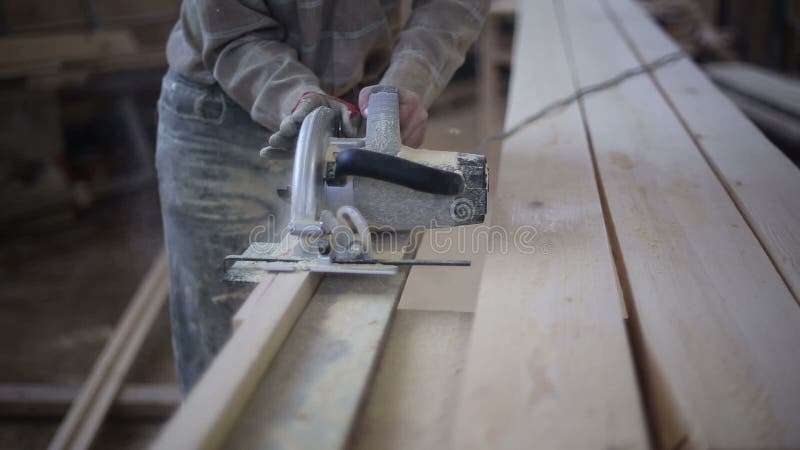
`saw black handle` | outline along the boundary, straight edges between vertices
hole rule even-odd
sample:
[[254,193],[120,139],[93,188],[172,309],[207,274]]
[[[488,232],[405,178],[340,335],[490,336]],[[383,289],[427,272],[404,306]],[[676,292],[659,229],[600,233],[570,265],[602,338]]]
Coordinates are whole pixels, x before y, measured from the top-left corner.
[[370,178],[396,184],[427,193],[443,195],[455,195],[463,192],[465,185],[463,177],[459,174],[413,162],[406,159],[391,155],[374,151],[357,149],[349,149],[336,153],[336,165],[334,176],[338,178],[350,175]]

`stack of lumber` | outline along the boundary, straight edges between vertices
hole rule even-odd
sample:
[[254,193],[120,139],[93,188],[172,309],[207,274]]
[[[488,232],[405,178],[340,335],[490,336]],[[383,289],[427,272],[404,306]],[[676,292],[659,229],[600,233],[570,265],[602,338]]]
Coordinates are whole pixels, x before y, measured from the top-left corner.
[[39,77],[58,78],[75,77],[90,73],[161,67],[165,66],[164,43],[177,16],[180,2],[176,0],[144,0],[133,2],[118,0],[101,0],[52,2],[45,0],[7,0],[0,4],[1,31],[0,42],[0,79]]
[[[505,141],[500,158],[501,175],[492,194],[491,224],[506,231],[509,245],[484,254],[474,311],[394,310],[407,274],[385,278],[296,274],[272,276],[256,288],[239,329],[156,442],[155,448],[407,448],[508,449],[531,448],[799,448],[800,440],[800,171],[686,58],[583,98],[547,116]],[[530,0],[518,4],[506,129],[556,99],[678,50],[675,45],[632,0]],[[443,297],[441,305],[458,303]]]
[[786,148],[800,149],[800,79],[788,77],[770,70],[739,62],[708,63],[704,67],[709,76],[732,101],[743,110],[743,112],[771,137]]
[[728,60],[735,59],[735,54],[731,49],[729,34],[718,31],[715,21],[719,15],[719,6],[715,0],[639,0],[646,9],[680,46],[686,51],[692,54],[695,59],[702,60]]

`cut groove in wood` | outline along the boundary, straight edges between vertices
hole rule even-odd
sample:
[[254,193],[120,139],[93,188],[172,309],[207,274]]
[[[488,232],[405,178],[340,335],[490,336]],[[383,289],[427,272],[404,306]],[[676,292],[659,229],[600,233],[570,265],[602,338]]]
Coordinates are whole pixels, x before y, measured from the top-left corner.
[[[646,394],[649,390],[647,375],[644,364],[646,353],[641,347],[642,335],[637,316],[631,288],[616,230],[608,204],[608,200],[604,189],[591,135],[586,125],[587,121],[585,105],[583,99],[578,99],[578,105],[592,163],[593,172],[603,213],[604,222],[621,295],[622,307],[625,312],[625,324],[629,343],[633,356],[635,371],[644,413],[644,417],[648,432],[648,443],[650,448],[655,448],[654,444],[657,433],[652,406]],[[572,43],[565,25],[564,8],[562,2],[554,1],[555,9],[561,35],[567,49],[572,48]],[[572,51],[566,51],[566,58],[571,68],[575,66]],[[571,79],[575,87],[579,85],[574,70],[570,70]]]

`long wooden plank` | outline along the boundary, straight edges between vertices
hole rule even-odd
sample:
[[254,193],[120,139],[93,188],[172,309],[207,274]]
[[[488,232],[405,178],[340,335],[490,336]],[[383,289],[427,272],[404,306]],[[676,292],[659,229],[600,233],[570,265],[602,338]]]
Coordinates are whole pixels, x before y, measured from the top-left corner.
[[439,450],[449,448],[463,369],[466,361],[467,342],[472,323],[472,314],[457,312],[406,310],[399,310],[387,340],[386,346],[362,413],[353,430],[350,448],[354,450],[403,450],[407,449],[424,450]]
[[[455,430],[455,449],[582,448],[647,448],[648,440],[624,324],[624,310],[610,250],[586,136],[577,106],[572,105],[526,128],[505,142],[500,159],[501,173],[493,200],[493,225],[508,237],[508,251],[497,248],[486,256]],[[521,2],[517,18],[507,127],[552,101],[570,95],[573,90],[563,44],[551,1]]]
[[[0,387],[0,417],[12,419],[59,419],[63,417],[80,393],[80,386],[71,384],[31,383],[2,383]],[[129,383],[121,386],[107,415],[123,418],[166,419],[180,403],[181,397],[177,386],[173,384],[135,384]]]
[[[761,130],[781,145],[785,145],[789,148],[800,147],[800,117],[791,116],[768,106],[751,98],[724,88],[719,90],[729,99]],[[791,245],[788,252],[784,250],[785,244],[768,234],[766,238],[760,238],[771,255],[777,254],[777,259],[781,262],[776,264],[782,272],[788,272],[787,278],[792,284],[793,290],[797,299],[796,280],[796,275],[792,272],[798,265],[792,260]],[[732,188],[733,195],[740,207],[747,215],[747,205],[743,204],[742,199]],[[767,200],[774,201],[775,197],[772,191],[761,191],[767,193]],[[790,167],[791,162],[786,160],[773,162],[782,162],[781,166]],[[736,183],[745,184],[740,180],[734,180],[734,188],[739,187]],[[757,224],[761,221],[750,219],[748,215],[748,222]],[[785,263],[793,264],[788,267],[780,267]],[[760,237],[764,232],[756,229]],[[776,247],[770,248],[776,244],[780,244],[775,252]],[[724,181],[724,175],[720,176]],[[788,188],[793,186],[784,186]]]
[[243,322],[253,316],[258,304],[270,301],[269,297],[265,295],[274,280],[278,275],[274,273],[270,273],[265,275],[259,284],[255,287],[253,291],[239,309],[237,310],[232,319],[232,325],[234,332],[241,326]]
[[83,60],[134,53],[137,49],[137,43],[130,30],[124,29],[100,30],[88,32],[74,32],[25,36],[3,37],[0,41],[0,66],[11,66],[28,64],[33,62]]
[[485,226],[481,224],[445,229],[427,230],[421,240],[417,256],[420,259],[432,259],[471,260],[471,267],[452,267],[445,270],[435,266],[418,266],[411,269],[399,306],[400,309],[442,311],[473,312],[477,298],[486,248],[473,245],[472,239]]
[[322,277],[318,273],[301,272],[281,274],[272,279],[268,289],[256,292],[269,301],[259,301],[251,311],[252,317],[242,323],[202,377],[182,406],[169,422],[154,444],[152,448],[168,450],[179,448],[206,449],[219,448],[262,376],[316,289]]
[[[224,444],[224,448],[269,448],[276,449],[313,448],[319,450],[344,448],[375,365],[383,348],[383,340],[392,322],[397,304],[408,276],[408,270],[404,269],[393,276],[329,276],[324,279],[270,367],[260,380]],[[386,238],[379,254],[388,258],[412,257],[416,252],[416,241],[409,241],[407,233]]]
[[[654,74],[656,80],[694,138],[695,142],[721,178],[747,220],[770,255],[797,299],[800,295],[800,170],[779,151],[704,75],[692,61],[685,60],[658,71]],[[629,36],[628,41],[636,50],[639,61],[653,59],[678,48],[639,8],[627,1],[607,3],[616,15],[620,27]]]
[[270,367],[258,384],[222,447],[227,449],[250,448],[336,450],[344,447],[379,354],[407,276],[407,269],[391,277],[354,275],[350,276],[329,276],[324,279]]
[[68,412],[49,445],[49,449],[84,449],[89,448],[124,380],[140,348],[167,299],[169,283],[167,261],[165,253],[162,248],[131,300],[109,340],[101,352],[81,390]]
[[[629,293],[631,319],[638,324],[637,347],[644,365],[645,385],[661,448],[798,448],[800,440],[800,309],[742,216],[650,78],[645,76],[631,79],[614,88],[585,98],[583,104],[593,149],[620,252],[625,290]],[[575,72],[581,86],[596,83],[639,64],[599,2],[564,0],[565,20]],[[640,16],[626,16],[626,21],[647,20]]]
[[[716,63],[706,64],[704,68],[714,82],[740,94],[746,95],[759,102],[785,112],[796,117],[800,117],[800,82],[769,70],[750,64],[738,62],[727,61]],[[649,42],[642,42],[636,47],[642,54],[657,50],[657,47]],[[657,44],[662,43],[657,29],[648,27],[641,31],[649,31],[651,36],[657,39]]]

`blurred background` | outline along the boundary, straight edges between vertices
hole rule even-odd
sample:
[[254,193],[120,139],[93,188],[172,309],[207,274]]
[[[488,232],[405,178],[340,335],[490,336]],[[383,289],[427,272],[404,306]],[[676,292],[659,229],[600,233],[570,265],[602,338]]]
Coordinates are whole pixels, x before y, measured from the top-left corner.
[[[45,448],[162,245],[161,223],[154,167],[156,103],[166,64],[163,47],[179,10],[180,0],[0,0],[0,448]],[[642,2],[659,22],[701,64],[720,87],[796,164],[800,152],[800,0],[647,0]],[[452,150],[471,150],[485,135],[502,130],[514,29],[513,2],[495,2],[483,33],[449,87],[432,107],[425,147]],[[150,330],[94,447],[99,448],[140,448],[148,442],[178,402],[166,307]]]

